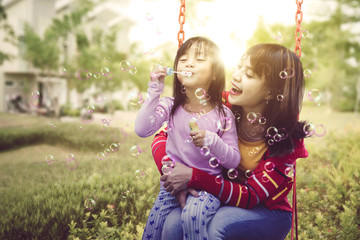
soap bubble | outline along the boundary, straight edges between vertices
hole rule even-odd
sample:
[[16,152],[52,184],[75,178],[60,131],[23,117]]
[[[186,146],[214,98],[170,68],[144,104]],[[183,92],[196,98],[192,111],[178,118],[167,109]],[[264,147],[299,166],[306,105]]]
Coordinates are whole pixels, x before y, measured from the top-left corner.
[[206,93],[206,92],[205,90],[201,88],[197,88],[195,91],[195,96],[199,99],[203,99],[205,97]]
[[119,65],[120,69],[123,71],[128,71],[132,66],[133,65],[129,62],[131,61],[125,60],[124,60],[120,62]]
[[93,198],[87,198],[84,202],[84,206],[87,210],[91,210],[95,208],[96,202]]
[[110,150],[113,152],[114,152],[118,151],[119,147],[120,146],[116,143],[112,143],[110,146]]
[[215,182],[218,184],[222,184],[224,180],[221,174],[219,176],[218,174],[215,178]]
[[46,162],[49,164],[53,163],[55,161],[54,156],[50,154],[51,155],[47,155],[46,158]]
[[326,130],[323,124],[318,124],[315,126],[314,135],[318,137],[322,137],[326,134]]
[[141,151],[140,147],[137,145],[135,145],[130,148],[130,153],[131,155],[136,157],[140,155]]
[[162,165],[167,165],[171,167],[174,167],[174,161],[167,155],[165,155],[162,159],[161,161]]
[[309,78],[311,76],[312,72],[310,69],[305,69],[303,72],[305,78]]
[[236,179],[238,176],[238,171],[236,169],[232,168],[233,169],[229,169],[227,173],[228,177],[231,179]]
[[245,171],[245,175],[247,178],[251,178],[253,175],[253,171],[249,169]]
[[272,172],[275,168],[275,164],[272,162],[268,162],[264,164],[264,169],[268,172]]
[[209,161],[209,165],[213,168],[215,168],[219,166],[219,162],[217,158],[215,157],[211,157]]
[[308,96],[309,100],[315,102],[315,103],[319,103],[319,102],[321,98],[321,92],[317,89],[312,89],[308,92]]
[[204,146],[200,149],[200,153],[204,156],[208,156],[210,154],[210,150],[209,147],[205,146]]
[[98,160],[102,160],[106,157],[104,153],[102,152],[101,152],[97,154],[97,158]]
[[306,135],[312,135],[314,133],[315,129],[315,125],[312,123],[307,123],[303,126],[303,130]]
[[247,120],[251,123],[255,122],[257,118],[257,114],[253,112],[251,112],[247,114]]
[[231,129],[232,125],[232,119],[229,117],[221,117],[217,122],[217,128],[221,131],[225,132]]
[[142,178],[144,175],[144,173],[139,169],[135,171],[135,174],[136,178]]
[[166,164],[162,166],[161,170],[164,175],[168,175],[172,173],[172,169],[174,169],[170,166],[172,165],[168,165]]

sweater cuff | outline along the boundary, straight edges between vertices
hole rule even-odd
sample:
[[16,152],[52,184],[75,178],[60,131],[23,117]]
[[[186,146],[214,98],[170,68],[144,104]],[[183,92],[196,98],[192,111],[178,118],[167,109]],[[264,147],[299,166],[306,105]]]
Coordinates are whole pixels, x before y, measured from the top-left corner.
[[[204,172],[198,169],[193,167],[192,177],[189,183],[188,182],[188,187],[191,187],[195,189],[207,191],[209,187],[213,186],[215,185],[210,183],[215,183],[215,177]],[[213,190],[215,190],[214,188]]]

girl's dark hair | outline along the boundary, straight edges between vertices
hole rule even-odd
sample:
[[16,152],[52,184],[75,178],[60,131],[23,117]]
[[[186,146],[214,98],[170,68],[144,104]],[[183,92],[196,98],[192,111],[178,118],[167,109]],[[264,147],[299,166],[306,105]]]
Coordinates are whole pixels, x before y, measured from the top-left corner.
[[[303,129],[306,123],[298,120],[303,100],[305,80],[304,80],[302,63],[295,53],[283,46],[278,44],[258,44],[247,50],[244,57],[250,57],[250,63],[254,73],[261,78],[265,78],[265,83],[270,91],[271,98],[268,102],[263,117],[266,117],[266,128],[275,127],[279,130],[283,129],[288,136],[284,139],[278,142],[274,141],[272,145],[268,144],[271,137],[266,135],[266,142],[269,146],[269,156],[279,156],[290,153],[294,150],[294,144],[293,139],[301,139],[307,136]],[[242,107],[234,105],[233,110]]]
[[[210,80],[211,84],[207,93],[210,95],[210,102],[218,106],[221,113],[226,116],[222,102],[222,93],[225,87],[225,75],[224,64],[220,57],[220,51],[218,47],[215,43],[208,39],[203,37],[193,37],[184,42],[178,50],[175,59],[173,68],[176,72],[179,58],[188,52],[190,48],[195,47],[195,51],[196,55],[204,54],[206,57],[210,57],[212,60],[212,73],[215,78]],[[186,95],[181,93],[182,86],[176,74],[174,74],[173,90],[174,104],[171,110],[170,117],[174,117],[173,116],[178,107],[184,105],[186,100]]]

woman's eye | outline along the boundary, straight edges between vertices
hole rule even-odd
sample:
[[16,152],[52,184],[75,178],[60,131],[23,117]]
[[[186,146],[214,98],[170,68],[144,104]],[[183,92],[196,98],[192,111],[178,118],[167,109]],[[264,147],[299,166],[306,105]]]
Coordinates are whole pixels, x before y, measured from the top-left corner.
[[249,78],[253,78],[253,76],[247,73],[245,75]]

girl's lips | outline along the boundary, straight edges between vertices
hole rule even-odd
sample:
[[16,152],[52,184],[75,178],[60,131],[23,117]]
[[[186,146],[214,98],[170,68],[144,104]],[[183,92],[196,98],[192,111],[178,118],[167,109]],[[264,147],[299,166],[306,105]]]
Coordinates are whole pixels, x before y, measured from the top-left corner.
[[233,95],[241,95],[242,93],[243,92],[239,92],[233,88],[230,89],[230,94]]

